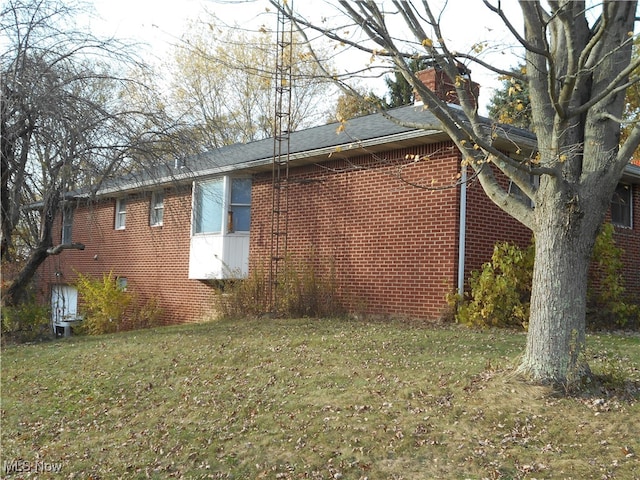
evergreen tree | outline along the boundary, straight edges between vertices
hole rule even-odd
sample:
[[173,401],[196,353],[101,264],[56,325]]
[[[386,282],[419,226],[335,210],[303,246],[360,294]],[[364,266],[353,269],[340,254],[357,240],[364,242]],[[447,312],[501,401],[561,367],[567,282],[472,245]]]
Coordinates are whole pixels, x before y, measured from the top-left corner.
[[[387,108],[392,108],[412,104],[415,99],[415,93],[412,86],[411,86],[399,71],[394,72],[392,77],[385,77],[385,82],[389,91],[388,96],[389,100],[386,103]],[[414,73],[424,69],[429,66],[425,59],[421,58],[410,59],[408,63],[409,69]]]

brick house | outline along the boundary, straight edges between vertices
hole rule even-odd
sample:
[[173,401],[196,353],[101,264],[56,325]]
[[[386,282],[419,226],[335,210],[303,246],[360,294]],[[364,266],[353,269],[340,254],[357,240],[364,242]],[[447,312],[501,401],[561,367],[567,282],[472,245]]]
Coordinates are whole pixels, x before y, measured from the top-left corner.
[[[445,295],[463,287],[466,277],[490,258],[494,243],[506,240],[527,245],[532,233],[493,204],[461,162],[461,153],[442,131],[406,128],[375,114],[349,120],[344,125],[328,124],[289,134],[287,253],[297,261],[315,263],[319,269],[332,265],[341,302],[353,312],[437,320],[446,306]],[[97,202],[80,197],[71,200],[58,224],[60,240],[85,244],[84,251],[68,250],[47,259],[38,272],[41,292],[52,300],[54,321],[61,325],[77,313],[76,272],[98,276],[109,271],[143,298],[156,298],[162,308],[164,323],[195,322],[211,312],[215,280],[244,277],[252,270],[267,267],[271,259],[274,139],[229,146],[134,177],[123,178],[99,191]],[[612,202],[611,219],[616,226],[616,241],[625,249],[625,274],[627,290],[640,299],[640,166],[630,164]],[[398,108],[392,114],[409,122],[436,122],[428,110],[414,105]],[[535,146],[535,138],[525,130],[511,129],[500,148],[512,151],[515,139],[523,150]]]

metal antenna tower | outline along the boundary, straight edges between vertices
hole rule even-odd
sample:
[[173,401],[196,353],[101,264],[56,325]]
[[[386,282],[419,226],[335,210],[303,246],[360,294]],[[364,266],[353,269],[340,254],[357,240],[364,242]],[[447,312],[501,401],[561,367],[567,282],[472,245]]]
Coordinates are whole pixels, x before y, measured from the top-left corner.
[[277,20],[277,38],[275,80],[274,139],[272,170],[272,196],[271,241],[269,283],[270,311],[276,314],[279,308],[279,289],[285,269],[287,253],[288,233],[288,184],[291,120],[292,78],[293,39],[293,24],[289,17],[282,10],[286,8],[292,13],[292,0],[283,0],[282,6],[278,9]]

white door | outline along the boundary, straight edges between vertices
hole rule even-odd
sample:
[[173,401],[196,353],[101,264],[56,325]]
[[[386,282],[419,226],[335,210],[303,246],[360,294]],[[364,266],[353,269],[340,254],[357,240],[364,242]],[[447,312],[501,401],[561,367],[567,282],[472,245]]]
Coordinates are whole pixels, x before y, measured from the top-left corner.
[[76,287],[67,285],[54,285],[52,288],[52,294],[51,298],[52,304],[52,318],[54,326],[63,322],[73,321],[77,319],[77,311],[78,293]]

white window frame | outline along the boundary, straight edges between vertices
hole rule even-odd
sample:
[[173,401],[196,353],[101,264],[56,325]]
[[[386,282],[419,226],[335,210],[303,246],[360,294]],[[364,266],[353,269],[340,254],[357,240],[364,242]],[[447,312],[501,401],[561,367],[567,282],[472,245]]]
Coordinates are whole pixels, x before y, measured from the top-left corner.
[[[234,230],[234,226],[251,229],[251,191],[246,188],[236,189],[245,195],[233,195],[232,189],[238,180],[252,181],[250,175],[236,177],[224,176],[202,180],[195,180],[192,184],[192,203],[191,234],[189,252],[189,269],[188,278],[202,280],[247,278],[249,267],[249,252],[250,230]],[[230,202],[233,196],[235,203]]]
[[[634,189],[632,184],[623,183],[619,183],[616,188],[616,191],[612,197],[610,209],[611,219],[611,223],[617,227],[633,229],[633,201]],[[628,223],[614,220],[613,215],[613,205],[628,209]],[[628,198],[617,200],[618,194],[618,188],[626,186],[628,193]],[[626,200],[628,204],[623,203]]]
[[125,197],[116,199],[115,212],[115,221],[114,228],[117,230],[124,230],[126,226],[126,211],[127,201]]
[[154,227],[163,225],[164,209],[164,191],[154,191],[151,196],[150,205],[150,226]]
[[233,177],[229,179],[228,198],[228,210],[229,214],[227,225],[227,233],[238,233],[236,232],[246,233],[250,231],[250,215],[249,218],[249,228],[245,230],[235,230],[234,223],[233,214],[234,208],[249,208],[249,216],[251,211],[251,187],[249,193],[250,197],[249,199],[249,203],[233,203],[232,200],[233,188],[233,184],[234,180],[252,180],[248,177]]
[[[231,203],[232,191],[234,180],[250,180],[252,177],[233,177],[225,176],[225,177],[193,182],[192,207],[192,236],[203,235],[224,235],[238,233],[247,234],[250,230],[242,230],[234,231],[233,224],[233,214],[231,213],[235,207],[247,207],[251,208],[251,203]],[[205,204],[209,206],[215,205],[220,208],[215,213],[220,216],[212,215],[211,218],[215,220],[215,225],[219,225],[219,229],[211,231],[202,231],[201,219],[197,216],[202,215],[201,194],[201,188],[208,185],[215,188],[221,187],[220,197],[218,200],[214,199]]]
[[[220,235],[224,233],[224,219],[221,217],[224,210],[226,185],[225,184],[225,178],[215,178],[201,181],[194,181],[192,189],[192,236],[203,235]],[[216,189],[221,188],[220,198],[218,202],[216,199],[209,199],[204,204],[207,206],[214,204],[220,205],[220,217],[216,220],[213,214],[204,219],[205,215],[202,215],[203,202],[201,198],[203,194],[202,188]],[[219,229],[205,230],[204,223],[208,223],[207,220],[214,222],[217,225],[219,225]]]
[[73,220],[73,208],[69,205],[63,206],[62,215],[61,242],[61,244],[72,244]]

